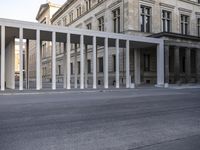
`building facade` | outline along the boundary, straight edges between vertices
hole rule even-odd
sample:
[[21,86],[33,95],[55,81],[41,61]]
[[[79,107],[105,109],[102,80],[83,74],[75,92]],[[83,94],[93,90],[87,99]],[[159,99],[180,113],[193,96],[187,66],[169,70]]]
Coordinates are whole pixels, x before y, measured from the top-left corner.
[[[148,36],[165,39],[165,83],[190,83],[199,82],[200,78],[200,37],[200,4],[198,0],[135,0],[137,1],[129,0],[69,0],[56,12],[51,19],[51,24],[55,25],[92,30],[125,34],[131,35]],[[140,49],[130,50],[130,73],[132,82],[136,84],[156,84],[156,50],[154,46],[147,49]],[[72,81],[76,87],[79,82],[80,68],[79,45],[75,44],[72,47],[71,72],[73,77]],[[115,49],[109,48],[109,85],[115,85],[115,76],[116,62]],[[57,43],[57,82],[63,82],[63,46],[61,43]],[[104,49],[100,47],[98,48],[97,63],[98,83],[99,85],[103,84],[103,53]],[[125,49],[120,49],[120,84],[125,85],[125,70],[126,70],[124,61],[125,53]],[[91,47],[86,45],[85,48],[87,52],[86,57],[87,61],[85,62],[87,65],[88,75],[87,83],[91,84],[92,79],[91,72],[92,65],[91,56]],[[43,78],[49,81],[50,73],[49,68],[48,61],[43,60]],[[137,76],[135,72],[137,66],[139,66]],[[137,57],[139,58],[138,62],[134,61]],[[48,49],[46,46],[44,49]]]

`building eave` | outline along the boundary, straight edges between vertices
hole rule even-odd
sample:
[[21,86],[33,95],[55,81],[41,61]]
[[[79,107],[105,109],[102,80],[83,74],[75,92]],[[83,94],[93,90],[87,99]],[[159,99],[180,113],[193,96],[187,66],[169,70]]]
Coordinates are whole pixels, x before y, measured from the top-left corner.
[[169,38],[177,38],[187,40],[200,41],[200,37],[196,36],[189,35],[185,35],[177,33],[167,32],[162,32],[154,34],[153,34],[147,37],[162,38],[166,37]]
[[64,12],[73,4],[78,0],[69,0],[63,4],[54,14],[51,19],[51,22],[54,22],[59,16],[60,18],[60,15]]

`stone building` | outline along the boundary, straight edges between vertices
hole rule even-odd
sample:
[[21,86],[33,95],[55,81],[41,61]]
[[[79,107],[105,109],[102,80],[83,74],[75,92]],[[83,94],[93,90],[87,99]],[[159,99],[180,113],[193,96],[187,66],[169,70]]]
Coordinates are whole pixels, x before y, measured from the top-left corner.
[[[165,49],[165,79],[166,87],[168,83],[192,83],[200,81],[200,0],[69,0],[65,3],[51,15],[47,18],[42,12],[44,6],[49,4],[42,5],[37,16],[37,20],[41,23],[48,20],[48,24],[73,28],[77,28],[107,32],[111,32],[131,35],[144,36],[164,39]],[[156,50],[154,46],[146,48],[136,48],[130,50],[130,80],[137,85],[142,84],[156,84],[157,69]],[[75,88],[79,85],[80,79],[80,45],[77,43],[72,44],[71,59],[71,83],[73,83]],[[42,45],[42,73],[43,81],[51,81],[51,57],[50,42],[44,42]],[[85,87],[92,85],[92,70],[93,66],[92,61],[92,47],[88,45],[85,45]],[[56,46],[57,64],[57,82],[63,82],[63,68],[64,44],[58,42]],[[109,86],[115,85],[116,81],[115,82],[116,61],[115,48],[109,48],[108,66],[109,74]],[[103,85],[104,60],[104,47],[97,46],[97,81],[98,85]],[[125,73],[126,69],[125,64],[125,49],[121,47],[119,51],[120,79],[120,85],[122,86],[126,84]],[[51,10],[51,7],[46,7],[46,10]]]

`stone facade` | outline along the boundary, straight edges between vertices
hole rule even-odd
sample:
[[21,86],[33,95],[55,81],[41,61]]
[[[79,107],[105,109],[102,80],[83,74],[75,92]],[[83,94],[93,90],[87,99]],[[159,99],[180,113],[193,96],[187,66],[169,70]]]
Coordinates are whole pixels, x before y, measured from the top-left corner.
[[[107,32],[115,32],[125,34],[144,36],[151,36],[157,38],[163,38],[165,41],[165,83],[186,83],[199,81],[199,62],[200,40],[198,36],[200,36],[198,31],[200,27],[198,23],[200,16],[200,5],[197,0],[67,0],[56,12],[49,15],[48,22],[50,24],[61,26],[66,26],[72,28],[79,28],[93,30],[101,30]],[[156,84],[156,75],[157,55],[155,47],[151,47],[137,50],[135,49],[130,50],[130,69],[132,82],[139,84]],[[51,81],[51,57],[50,43],[44,41],[42,51],[43,56],[42,61],[42,75],[44,81]],[[79,53],[79,44],[72,44],[71,61],[72,83],[77,82],[79,83],[80,62]],[[57,48],[57,82],[63,82],[63,53],[64,45],[61,43],[57,43],[56,50]],[[109,85],[115,85],[115,48],[109,48]],[[102,69],[100,69],[103,56],[104,48],[102,47],[98,47],[97,56],[97,76],[99,85],[103,84],[103,74]],[[86,82],[91,86],[92,78],[92,73],[89,69],[93,67],[92,60],[92,46],[86,46],[85,51],[87,48],[87,55],[85,55],[88,73],[88,78]],[[119,54],[120,60],[120,85],[125,85],[125,50],[120,48]],[[40,22],[46,18],[44,14],[40,15],[38,12],[37,20]],[[137,80],[135,69],[137,66],[140,71]],[[50,6],[47,12],[51,12]],[[137,59],[136,54],[139,58],[139,62]],[[76,78],[76,72],[78,73]]]

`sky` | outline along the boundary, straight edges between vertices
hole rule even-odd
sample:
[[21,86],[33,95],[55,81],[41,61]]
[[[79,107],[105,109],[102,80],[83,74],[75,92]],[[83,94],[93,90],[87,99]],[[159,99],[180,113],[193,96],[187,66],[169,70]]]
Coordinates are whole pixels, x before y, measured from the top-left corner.
[[[43,4],[47,2],[47,0],[0,0],[2,1],[0,7],[0,18],[5,18],[18,20],[29,21],[36,22],[36,19],[35,21],[36,16],[41,4]],[[64,4],[67,0],[50,0],[54,3],[60,4]]]

